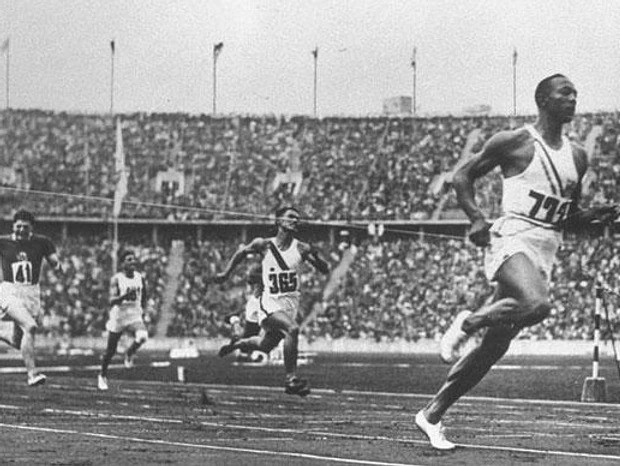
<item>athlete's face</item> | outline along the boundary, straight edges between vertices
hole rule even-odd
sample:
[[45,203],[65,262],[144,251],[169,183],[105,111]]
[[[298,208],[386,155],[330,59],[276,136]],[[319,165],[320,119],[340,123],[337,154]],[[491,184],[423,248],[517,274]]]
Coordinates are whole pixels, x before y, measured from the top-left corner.
[[559,77],[552,80],[552,88],[546,101],[545,107],[548,112],[557,118],[563,123],[568,123],[573,119],[576,108],[577,90],[571,81],[564,77]]
[[300,219],[299,215],[296,211],[291,209],[287,211],[279,218],[278,223],[279,227],[285,231],[292,232],[297,232],[298,230],[299,219]]
[[31,222],[22,220],[16,220],[13,225],[13,231],[17,240],[22,241],[27,240],[31,235],[33,230]]
[[125,271],[129,273],[135,271],[137,262],[136,256],[132,254],[128,254],[125,258],[123,262],[123,267]]

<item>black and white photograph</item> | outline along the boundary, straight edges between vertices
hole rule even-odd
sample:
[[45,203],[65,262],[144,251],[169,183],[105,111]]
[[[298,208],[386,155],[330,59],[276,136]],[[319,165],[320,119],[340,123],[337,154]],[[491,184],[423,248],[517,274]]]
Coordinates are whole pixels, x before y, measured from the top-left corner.
[[611,465],[620,463],[620,3],[612,0],[168,0],[0,0],[0,463],[14,465],[224,465],[289,466]]

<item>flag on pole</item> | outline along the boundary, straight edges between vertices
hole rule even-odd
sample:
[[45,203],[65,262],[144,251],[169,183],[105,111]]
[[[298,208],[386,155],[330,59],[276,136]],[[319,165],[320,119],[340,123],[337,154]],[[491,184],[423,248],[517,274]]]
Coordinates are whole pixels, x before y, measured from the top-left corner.
[[10,41],[8,36],[2,43],[0,46],[0,51],[2,52],[6,52],[8,51],[10,46]]
[[214,44],[213,49],[213,54],[214,60],[217,60],[223,48],[223,42],[219,42],[219,43]]
[[125,165],[125,159],[122,135],[121,122],[120,118],[117,118],[116,125],[116,149],[114,157],[115,161],[115,171],[117,178],[117,183],[115,191],[114,200],[113,213],[114,217],[118,217],[121,211],[122,206],[122,202],[128,191],[128,170]]
[[315,59],[319,58],[318,57],[318,46],[316,46],[314,50],[311,51],[313,52],[311,52]]
[[115,41],[113,40],[110,41],[111,53],[114,54],[115,52]]
[[513,61],[513,65],[514,67],[517,63],[517,61],[518,55],[517,50],[515,47],[513,51],[513,57],[512,55]]
[[417,47],[414,47],[413,50],[411,61],[411,65],[415,70],[417,63],[416,59],[417,53]]
[[119,116],[116,121],[116,139],[115,162],[115,170],[117,173],[125,168],[125,162],[124,149],[122,135],[122,129],[121,120]]

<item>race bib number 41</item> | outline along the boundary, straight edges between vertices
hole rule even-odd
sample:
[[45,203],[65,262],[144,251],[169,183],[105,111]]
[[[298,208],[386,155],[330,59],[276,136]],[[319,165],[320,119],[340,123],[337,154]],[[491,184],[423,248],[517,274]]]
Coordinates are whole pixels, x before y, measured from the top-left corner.
[[14,282],[22,284],[32,284],[32,263],[29,261],[18,261],[11,264]]

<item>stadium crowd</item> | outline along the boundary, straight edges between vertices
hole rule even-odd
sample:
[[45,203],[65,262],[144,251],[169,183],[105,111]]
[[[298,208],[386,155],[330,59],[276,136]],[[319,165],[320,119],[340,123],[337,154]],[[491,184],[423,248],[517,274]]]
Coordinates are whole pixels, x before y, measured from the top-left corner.
[[[416,236],[381,242],[375,238],[365,239],[351,247],[355,254],[353,261],[334,293],[323,303],[322,296],[328,280],[309,271],[302,276],[303,290],[300,322],[308,320],[302,329],[309,341],[319,338],[349,338],[379,341],[438,339],[459,310],[477,308],[493,291],[482,272],[482,251],[463,239],[427,236],[421,239]],[[76,236],[58,245],[65,273],[61,278],[45,267],[42,279],[42,296],[45,313],[42,324],[43,332],[54,337],[102,336],[109,307],[109,280],[111,276],[110,240]],[[600,279],[610,290],[620,291],[620,239],[593,237],[586,240],[568,240],[561,249],[558,263],[553,272],[551,290],[553,309],[551,316],[542,323],[522,331],[520,338],[547,339],[591,339],[595,282]],[[210,337],[227,336],[229,331],[224,317],[243,311],[246,295],[246,267],[241,267],[225,287],[213,284],[211,279],[240,244],[235,240],[214,239],[197,242],[188,240],[183,256],[184,265],[171,308],[172,316],[166,332],[168,336]],[[169,251],[161,247],[150,246],[146,242],[130,246],[137,252],[140,270],[146,273],[149,295],[148,311],[145,318],[150,334],[154,333],[162,309],[164,288],[169,278],[166,274]],[[340,261],[345,245],[317,244],[334,268]],[[619,304],[615,295],[609,294],[607,301],[613,316]]]
[[[122,116],[124,154],[129,171],[128,195],[121,216],[138,218],[212,219],[241,212],[247,215],[258,215],[294,198],[297,204],[305,206],[308,215],[321,220],[371,219],[378,220],[422,220],[455,208],[454,198],[444,186],[465,148],[475,150],[495,131],[524,124],[529,118],[484,117],[398,118],[328,118],[319,120],[305,117],[246,116],[213,118],[203,115],[138,113]],[[115,121],[104,115],[79,115],[29,110],[0,111],[0,154],[2,194],[6,200],[18,201],[34,211],[46,211],[51,215],[100,217],[110,215],[117,178],[114,162],[116,143]],[[578,115],[570,130],[571,137],[584,141],[594,126],[601,126],[590,182],[599,199],[615,199],[620,167],[618,155],[620,120],[616,114]],[[494,175],[495,182],[483,182],[479,195],[490,214],[497,213],[498,177]],[[169,170],[183,174],[184,184],[175,186],[157,186],[157,174]],[[40,191],[65,194],[53,197]]]
[[[58,253],[62,261],[63,273],[61,277],[48,268],[44,268],[41,281],[41,291],[44,314],[42,321],[42,332],[53,337],[102,336],[110,307],[109,302],[109,283],[112,275],[111,242],[103,238],[73,236],[68,240],[58,244]],[[149,333],[153,335],[161,308],[162,296],[166,278],[167,251],[160,247],[133,244],[124,246],[135,250],[138,261],[138,269],[145,274],[148,287],[148,302],[145,320]]]
[[[462,240],[438,238],[421,240],[411,239],[381,243],[366,241],[359,246],[356,258],[340,289],[326,305],[326,312],[305,329],[307,338],[328,337],[370,338],[379,341],[391,341],[401,339],[412,341],[422,338],[438,339],[457,313],[465,309],[477,309],[494,291],[485,278],[482,269],[482,251]],[[567,241],[561,250],[560,260],[554,270],[551,287],[552,315],[539,325],[523,330],[519,338],[546,339],[592,339],[592,312],[594,308],[594,287],[598,279],[611,290],[620,290],[617,277],[620,270],[618,254],[620,242],[610,239],[594,238],[588,241]],[[619,304],[615,296],[607,295],[610,312],[614,315]]]
[[[482,251],[460,239],[430,238],[421,239],[412,238],[383,242],[365,240],[355,247],[355,260],[334,294],[322,306],[322,310],[302,328],[307,339],[326,338],[358,338],[379,341],[438,339],[459,310],[477,308],[493,291],[482,272]],[[586,339],[592,336],[591,314],[594,304],[594,283],[600,278],[613,290],[620,285],[615,278],[620,270],[620,260],[616,257],[620,243],[610,239],[594,238],[588,241],[568,241],[562,249],[559,263],[553,272],[552,299],[554,307],[551,317],[539,325],[523,331],[520,338],[547,339]],[[187,261],[176,297],[174,324],[167,330],[171,336],[211,336],[226,335],[228,331],[224,317],[241,311],[244,305],[245,269],[236,274],[232,286],[224,290],[208,282],[209,278],[224,265],[222,257],[227,258],[238,245],[217,240],[195,244],[186,251]],[[300,322],[304,321],[320,300],[326,281],[309,272],[301,277],[305,285]],[[318,245],[336,266],[339,260],[340,249],[323,244]],[[615,299],[610,296],[610,306],[616,305]]]
[[227,333],[225,317],[231,314],[240,313],[245,304],[243,292],[245,283],[243,276],[236,276],[232,284],[234,291],[231,292],[211,283],[210,279],[219,271],[218,267],[223,267],[227,258],[231,256],[235,248],[239,244],[230,241],[216,240],[197,243],[188,240],[184,254],[184,264],[173,306],[173,319],[167,331],[170,336],[190,336],[194,337],[205,336],[217,336]]
[[[495,131],[529,122],[529,118],[484,117],[400,118],[324,118],[257,116],[220,117],[142,113],[122,116],[124,154],[130,173],[128,194],[122,217],[184,220],[233,218],[240,213],[260,217],[280,204],[295,201],[309,217],[319,220],[416,220],[439,219],[457,211],[454,195],[448,188],[451,172],[465,151],[475,151]],[[481,252],[461,239],[411,237],[392,241],[362,240],[357,246],[356,258],[337,292],[324,303],[324,311],[303,328],[307,337],[397,339],[437,338],[458,310],[477,307],[492,291],[481,274]],[[3,198],[0,214],[7,215],[14,204],[53,216],[109,218],[117,176],[114,169],[115,121],[104,115],[79,115],[29,110],[0,111],[0,194]],[[44,328],[49,334],[100,335],[107,310],[107,281],[111,277],[110,244],[98,238],[72,238],[59,247],[68,276],[62,280],[45,273],[43,288],[45,312]],[[242,309],[244,282],[240,274],[226,290],[211,284],[209,279],[238,245],[229,240],[188,241],[168,335],[213,336],[227,334],[222,316]],[[593,283],[597,267],[614,289],[619,265],[614,240],[594,238],[566,243],[554,275],[552,290],[555,311],[545,322],[522,333],[523,338],[585,338],[590,336],[589,311],[593,308]],[[592,172],[588,174],[587,187],[590,202],[618,201],[620,118],[614,113],[576,116],[568,135],[591,146]],[[166,276],[167,251],[143,243],[137,246],[142,267],[152,285],[152,313],[146,318],[151,332],[157,320]],[[499,176],[494,174],[479,185],[478,197],[491,217],[499,212]],[[310,276],[302,308],[307,315],[319,301],[325,282]],[[184,186],[157,186],[158,174],[171,170],[183,174]],[[324,243],[320,246],[335,265],[342,250]]]

